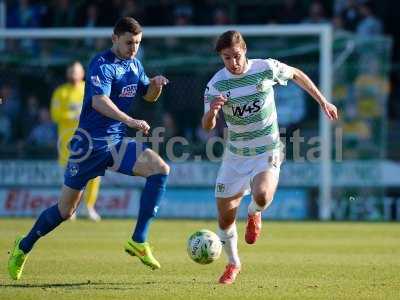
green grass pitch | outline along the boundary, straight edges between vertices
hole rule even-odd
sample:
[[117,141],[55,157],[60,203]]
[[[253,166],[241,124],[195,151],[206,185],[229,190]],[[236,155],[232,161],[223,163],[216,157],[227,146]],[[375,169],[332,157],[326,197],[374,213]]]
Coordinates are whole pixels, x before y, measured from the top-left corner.
[[400,223],[329,223],[307,222],[271,222],[265,221],[261,238],[255,245],[247,245],[244,241],[244,223],[239,222],[239,248],[243,266],[236,283],[231,286],[220,286],[216,282],[226,263],[225,255],[211,265],[197,265],[189,259],[186,253],[186,240],[194,230],[205,228],[216,231],[216,221],[158,220],[152,225],[150,239],[154,248],[154,253],[162,265],[162,270],[152,271],[133,258],[124,253],[123,245],[135,222],[128,220],[106,220],[96,224],[86,221],[68,222],[38,242],[28,259],[22,279],[16,282],[9,279],[6,269],[9,249],[16,235],[25,233],[32,225],[33,219],[0,219],[0,300],[47,299],[82,299],[86,300],[115,299],[253,299],[400,299]]

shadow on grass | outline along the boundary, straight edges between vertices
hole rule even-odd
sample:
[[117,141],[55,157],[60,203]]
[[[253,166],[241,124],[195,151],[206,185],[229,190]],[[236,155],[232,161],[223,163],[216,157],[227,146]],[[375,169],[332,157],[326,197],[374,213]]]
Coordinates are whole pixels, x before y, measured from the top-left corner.
[[32,289],[30,288],[51,289],[57,288],[60,289],[90,289],[113,290],[133,290],[137,289],[141,286],[146,285],[154,285],[158,282],[145,281],[147,282],[134,283],[120,282],[122,283],[108,282],[96,282],[86,281],[88,282],[64,283],[53,283],[31,284],[28,283],[24,284],[16,283],[18,284],[0,284],[0,288],[25,288]]
[[[0,288],[8,288],[15,289],[19,288],[26,289],[44,289],[42,290],[51,289],[80,289],[113,290],[134,290],[141,289],[145,286],[156,286],[160,285],[160,282],[156,281],[125,282],[105,282],[101,281],[97,282],[87,281],[86,282],[64,283],[44,283],[32,284],[28,283],[22,284],[23,283],[0,284]],[[162,284],[181,285],[195,284],[208,285],[213,284],[209,281],[201,281],[193,279],[186,281],[176,281],[176,280],[169,282],[164,280]]]

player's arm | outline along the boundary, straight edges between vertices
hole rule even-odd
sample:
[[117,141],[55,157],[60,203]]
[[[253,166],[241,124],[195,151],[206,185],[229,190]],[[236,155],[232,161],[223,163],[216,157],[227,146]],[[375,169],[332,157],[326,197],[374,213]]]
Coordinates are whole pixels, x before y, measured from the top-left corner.
[[210,103],[208,111],[206,109],[206,111],[202,118],[202,126],[204,130],[209,131],[213,129],[216,125],[216,121],[218,113],[227,100],[227,98],[221,94],[221,95],[214,97],[213,101]]
[[298,85],[306,91],[318,102],[325,113],[330,120],[338,120],[338,115],[337,108],[331,103],[327,101],[327,100],[308,76],[302,71],[296,68],[291,67],[293,72],[293,76],[292,80]]
[[165,86],[169,82],[167,78],[163,76],[159,75],[150,79],[150,83],[147,90],[146,94],[142,97],[147,101],[150,102],[154,102],[158,99],[161,94],[163,86]]
[[92,98],[92,107],[97,111],[105,116],[116,120],[124,123],[131,128],[135,128],[142,131],[147,134],[150,128],[150,127],[146,121],[134,119],[129,116],[118,108],[114,103],[108,96],[104,95],[94,95]]
[[53,122],[58,123],[60,122],[62,111],[61,102],[59,99],[59,89],[57,88],[53,93],[51,98],[50,107],[50,115]]

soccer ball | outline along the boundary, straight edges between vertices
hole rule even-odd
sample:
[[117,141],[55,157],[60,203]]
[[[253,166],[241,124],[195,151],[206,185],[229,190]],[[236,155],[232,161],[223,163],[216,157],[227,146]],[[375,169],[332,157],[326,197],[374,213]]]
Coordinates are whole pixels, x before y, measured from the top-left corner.
[[201,230],[197,231],[190,236],[187,243],[187,251],[190,258],[194,261],[200,264],[209,264],[219,258],[222,249],[222,245],[220,240],[218,236],[213,232],[206,229]]

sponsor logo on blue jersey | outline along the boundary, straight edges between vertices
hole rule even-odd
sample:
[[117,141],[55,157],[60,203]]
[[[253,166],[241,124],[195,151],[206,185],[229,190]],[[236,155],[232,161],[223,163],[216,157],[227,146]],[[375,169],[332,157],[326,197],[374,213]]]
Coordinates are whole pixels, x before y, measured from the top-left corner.
[[131,84],[124,87],[123,88],[119,97],[134,97],[136,94],[137,88],[137,84]]

